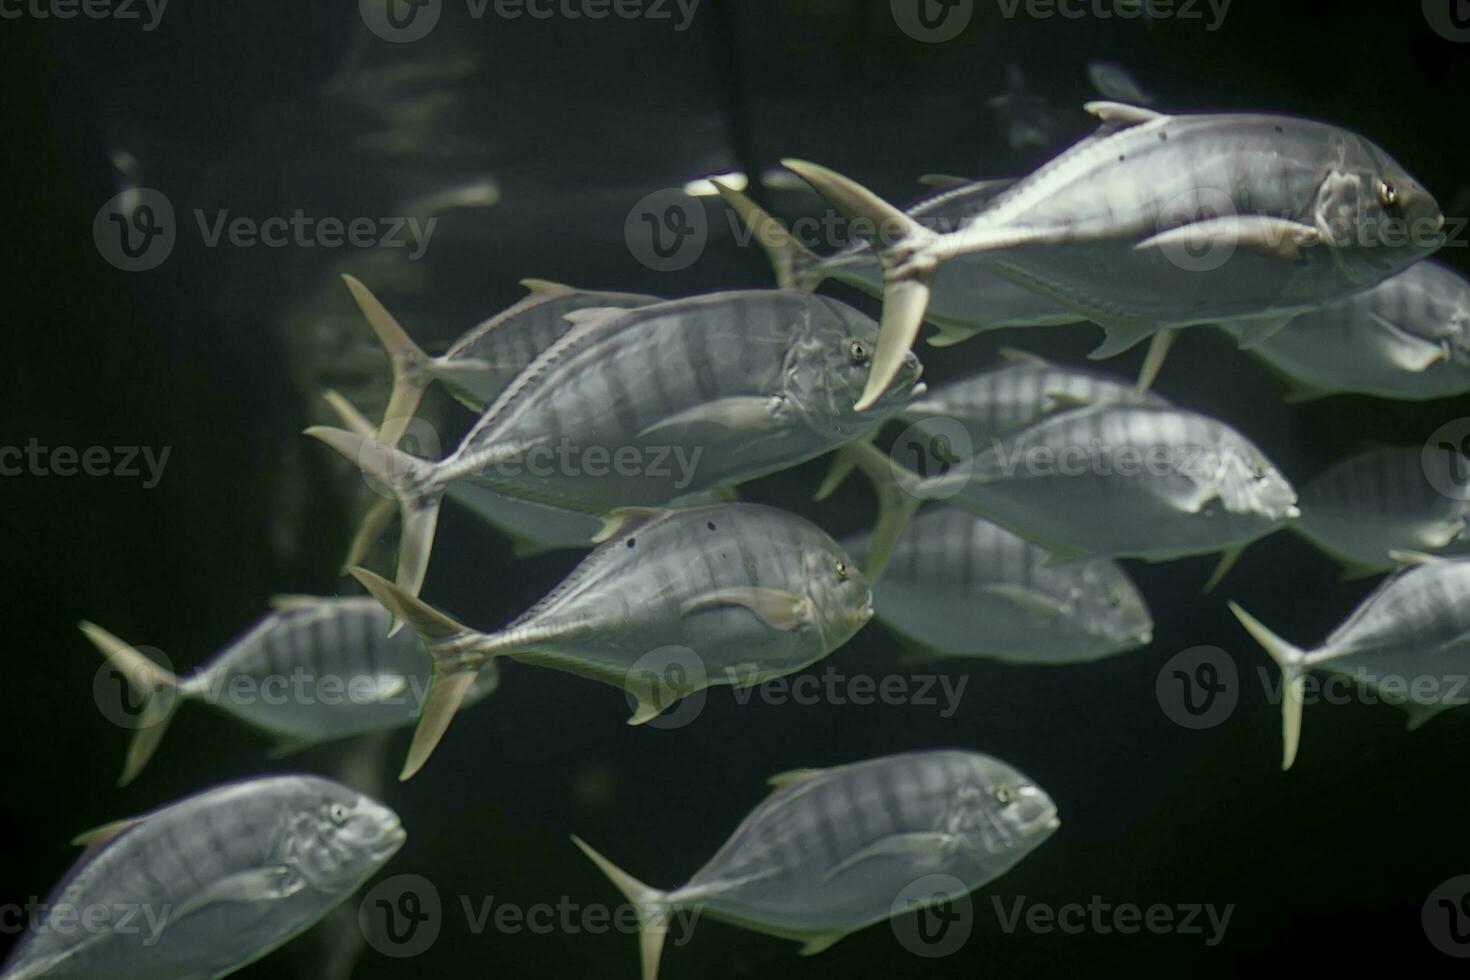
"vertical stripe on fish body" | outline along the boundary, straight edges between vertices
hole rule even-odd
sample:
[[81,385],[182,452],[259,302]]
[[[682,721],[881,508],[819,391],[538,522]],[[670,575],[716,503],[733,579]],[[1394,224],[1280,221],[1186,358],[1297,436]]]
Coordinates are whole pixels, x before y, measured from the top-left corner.
[[[90,846],[48,899],[47,919],[28,930],[2,975],[7,980],[53,977],[151,980],[158,977],[206,978],[223,976],[263,956],[299,934],[348,897],[398,850],[406,837],[395,814],[384,805],[330,781],[310,776],[275,776],[221,786],[138,818],[109,826],[82,838]],[[100,911],[111,917],[105,929],[81,928],[82,916]],[[72,928],[62,928],[63,916],[72,916]]]

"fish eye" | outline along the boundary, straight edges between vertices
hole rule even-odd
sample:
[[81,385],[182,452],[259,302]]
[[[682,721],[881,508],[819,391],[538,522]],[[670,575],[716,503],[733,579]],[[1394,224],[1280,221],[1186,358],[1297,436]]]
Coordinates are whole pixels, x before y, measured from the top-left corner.
[[1122,602],[1121,596],[1115,591],[1109,591],[1107,594],[1107,601],[1110,607],[1117,608],[1121,606]]
[[1007,806],[1014,801],[1014,795],[1011,789],[1005,784],[1001,784],[996,787],[993,792],[993,796],[997,803],[1002,806]]
[[1264,467],[1259,464],[1252,466],[1252,476],[1256,483],[1267,483],[1267,474]]
[[854,338],[847,341],[847,352],[852,361],[856,364],[861,364],[867,362],[871,356],[871,352],[867,343],[863,340]]
[[1378,183],[1378,196],[1381,203],[1384,207],[1395,207],[1399,202],[1399,196],[1397,188],[1387,180],[1380,180]]
[[346,823],[349,816],[349,812],[347,807],[340,803],[332,803],[328,809],[328,815],[330,820],[335,824],[340,826]]
[[836,574],[840,580],[846,581],[849,577],[849,569],[847,563],[842,560],[837,560],[834,567]]

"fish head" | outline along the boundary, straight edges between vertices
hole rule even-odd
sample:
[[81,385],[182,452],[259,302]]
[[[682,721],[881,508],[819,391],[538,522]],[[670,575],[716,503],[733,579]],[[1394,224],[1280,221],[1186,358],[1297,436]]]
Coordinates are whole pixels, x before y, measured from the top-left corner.
[[1333,169],[1319,189],[1313,219],[1325,242],[1334,247],[1349,274],[1358,282],[1376,283],[1436,251],[1445,242],[1443,212],[1432,194],[1381,148],[1364,139],[1355,137],[1345,144],[1339,166]]
[[397,813],[374,799],[327,780],[308,779],[294,799],[286,845],[291,859],[315,889],[330,893],[350,892],[385,863],[404,843],[406,835]]
[[1028,777],[1004,761],[979,753],[968,753],[969,774],[957,798],[955,812],[948,817],[949,828],[958,834],[969,849],[982,854],[1029,851],[1044,840],[1060,826],[1056,805],[1047,792]]
[[1079,604],[1079,617],[1084,627],[1092,634],[1109,643],[1110,649],[1123,650],[1146,646],[1152,642],[1153,620],[1145,599],[1136,586],[1123,570],[1111,561],[1099,560],[1087,563],[1082,572],[1082,586]]
[[807,594],[811,600],[822,634],[834,649],[861,629],[874,615],[873,599],[871,585],[858,564],[839,546],[827,539],[815,541],[806,551],[804,562],[804,576]]
[[1219,498],[1229,513],[1253,516],[1276,524],[1300,517],[1297,492],[1288,479],[1259,449],[1243,440],[1238,444],[1221,452],[1217,474]]
[[826,309],[811,317],[807,333],[799,342],[793,370],[788,372],[788,398],[798,405],[812,428],[840,441],[849,440],[871,429],[873,425],[896,414],[926,390],[920,380],[924,368],[914,352],[907,352],[896,378],[875,404],[860,412],[853,409],[865,390],[878,337],[878,324],[858,311],[834,300],[818,297]]

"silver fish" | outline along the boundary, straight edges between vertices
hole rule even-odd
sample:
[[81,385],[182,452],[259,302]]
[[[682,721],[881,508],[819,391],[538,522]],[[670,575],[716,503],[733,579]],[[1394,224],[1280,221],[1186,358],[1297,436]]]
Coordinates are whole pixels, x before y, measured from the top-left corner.
[[[592,548],[605,522],[596,515],[554,507],[519,498],[470,481],[457,481],[448,488],[446,497],[512,539],[514,557],[522,558],[559,550],[583,550]],[[343,567],[360,564],[397,510],[395,500],[380,495],[364,516]],[[348,431],[364,436],[373,436],[377,430],[348,401],[335,391],[327,391],[324,396]],[[684,497],[674,502],[678,506],[700,506],[734,499],[735,490],[727,488]]]
[[[1144,598],[1120,566],[1106,559],[1088,559],[1058,564],[1051,562],[1049,553],[999,526],[958,508],[943,506],[923,509],[903,532],[873,590],[877,618],[927,651],[942,656],[988,657],[1016,663],[1037,665],[1086,662],[1150,644],[1153,622]],[[870,543],[866,536],[843,543],[847,551],[861,561]]]
[[[1289,328],[1253,348],[1253,353],[1296,383],[1292,399],[1297,401],[1339,393],[1361,393],[1389,399],[1426,400],[1470,393],[1470,280],[1441,263],[1426,261],[1414,265],[1369,290],[1294,319]],[[1226,325],[1231,333],[1241,334],[1239,325]]]
[[491,406],[448,458],[432,464],[365,437],[337,429],[314,428],[307,431],[357,464],[398,498],[402,525],[396,582],[416,595],[427,567],[441,498],[453,483],[466,479],[517,497],[572,510],[602,514],[622,506],[660,506],[693,494],[742,482],[814,458],[877,427],[916,392],[922,367],[910,354],[900,385],[883,402],[859,413],[851,404],[866,381],[877,326],[861,313],[832,299],[788,291],[753,291],[716,294],[631,310],[583,311],[571,315],[580,323],[531,364]]
[[[348,736],[414,724],[430,682],[430,665],[421,643],[411,633],[388,637],[391,618],[372,597],[327,598],[288,596],[273,599],[274,611],[264,615],[187,677],[180,678],[148,656],[95,624],[83,621],[81,628],[144,702],[120,783],[132,782],[151,758],[178,706],[186,700],[200,700],[279,738],[279,751],[289,751]],[[474,704],[498,688],[498,668],[492,663],[474,677],[464,700]]]
[[899,416],[902,421],[943,432],[942,428],[929,423],[935,418],[960,423],[977,451],[995,440],[1012,435],[1044,417],[1083,406],[1124,403],[1169,407],[1168,401],[1157,395],[1139,392],[1135,386],[1108,374],[1054,364],[1029,353],[1010,349],[1001,351],[1005,364],[940,385],[906,405]]
[[[1086,557],[1125,557],[1157,561],[1218,551],[1259,538],[1299,515],[1294,489],[1276,467],[1250,441],[1223,422],[1178,408],[1120,403],[1083,408],[1049,417],[956,463],[949,472],[920,480],[905,476],[891,463],[887,467],[905,486],[909,500],[949,499],[1049,549],[1056,560]],[[867,469],[881,472],[884,464],[869,462]]]
[[924,897],[930,903],[958,899],[1001,876],[1039,846],[1060,826],[1055,805],[1043,788],[1005,762],[974,751],[932,750],[878,758],[828,769],[799,770],[773,777],[774,791],[750,813],[710,861],[682,886],[666,891],[648,886],[612,864],[579,838],[572,839],[639,911],[642,980],[655,980],[669,923],[682,913],[694,913],[773,936],[802,942],[804,956],[823,951],[849,934],[892,917],[907,887],[930,875],[952,879],[952,892]]
[[336,783],[312,776],[273,776],[224,785],[134,819],[116,822],[77,839],[89,847],[48,899],[44,920],[30,927],[0,977],[6,980],[49,978],[148,980],[164,977],[198,980],[223,977],[267,955],[312,925],[384,865],[406,840],[397,815],[380,803]]
[[1152,105],[1154,101],[1126,68],[1117,62],[1104,60],[1092,60],[1087,63],[1087,74],[1094,87],[1105,99],[1124,104],[1139,106]]
[[521,371],[572,327],[565,315],[590,308],[634,308],[663,301],[659,297],[625,293],[588,291],[538,279],[521,280],[531,295],[463,334],[443,355],[433,357],[425,353],[361,281],[347,274],[342,278],[389,357],[392,368],[393,388],[380,430],[381,440],[394,445],[410,424],[424,390],[435,380],[442,382],[461,403],[480,413]]
[[[884,390],[915,338],[938,268],[960,259],[1002,272],[1062,302],[1103,326],[1108,338],[1092,356],[1109,357],[1165,330],[1224,320],[1252,321],[1242,343],[1259,344],[1296,315],[1374,285],[1440,247],[1444,217],[1432,196],[1381,149],[1360,136],[1324,123],[1283,116],[1242,114],[1168,115],[1137,107],[1099,101],[1085,107],[1103,122],[1100,129],[1012,187],[958,230],[938,235],[845,177],[804,161],[784,161],[834,204],[871,227],[885,271],[885,301],[879,350],[860,407],[870,405]],[[1156,373],[1168,346],[1166,334],[1145,363],[1144,388]],[[1202,259],[1193,249],[1209,247]]]
[[[463,693],[481,667],[498,656],[562,670],[624,689],[638,704],[629,724],[645,723],[683,695],[714,685],[748,685],[805,668],[839,648],[873,616],[869,583],[827,533],[798,516],[760,505],[728,504],[679,511],[625,510],[611,516],[606,539],[552,592],[504,629],[488,634],[470,629],[368,571],[353,568],[353,573],[388,609],[422,635],[434,661],[434,682],[402,778],[420,769],[447,727]],[[642,673],[638,662],[648,654],[671,646],[692,651],[679,691],[670,696],[658,678]]]
[[[1470,471],[1470,465],[1463,456],[1424,455],[1421,446],[1380,448],[1361,453],[1336,464],[1303,486],[1300,495],[1301,517],[1291,528],[1346,565],[1351,574],[1370,574],[1393,569],[1397,564],[1391,556],[1395,552],[1432,553],[1463,549],[1470,534],[1470,501],[1442,494],[1435,486],[1450,486],[1450,476]],[[1435,466],[1439,479],[1430,480],[1425,471],[1426,464]]]
[[1406,567],[1382,583],[1318,648],[1304,651],[1281,639],[1233,602],[1230,609],[1282,670],[1284,682],[1281,697],[1283,716],[1283,769],[1290,768],[1298,752],[1306,675],[1318,669],[1348,677],[1408,713],[1411,731],[1442,711],[1470,702],[1470,558],[1440,558],[1423,555],[1401,554]]
[[[941,267],[935,276],[924,319],[939,329],[927,342],[933,347],[948,347],[982,332],[1002,328],[1062,325],[1086,319],[1072,309],[1001,274],[971,265]],[[781,288],[812,290],[829,277],[879,298],[883,295],[884,273],[876,253],[866,241],[860,241],[832,255],[820,258],[779,222],[744,195],[719,180],[713,183],[769,256]],[[937,233],[957,228],[988,206],[994,198],[1016,182],[1011,180],[975,181],[929,175],[926,182],[957,181],[910,207],[906,213],[915,221]]]

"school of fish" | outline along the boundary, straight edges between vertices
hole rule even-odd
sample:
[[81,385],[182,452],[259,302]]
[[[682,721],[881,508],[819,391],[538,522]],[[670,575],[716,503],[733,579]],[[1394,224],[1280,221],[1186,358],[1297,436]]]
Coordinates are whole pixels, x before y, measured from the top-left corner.
[[[1283,769],[1298,757],[1306,678],[1314,671],[1348,675],[1404,709],[1413,728],[1470,697],[1470,492],[1465,448],[1373,447],[1297,485],[1241,430],[1150,390],[1180,330],[1215,324],[1284,378],[1292,401],[1348,393],[1418,401],[1470,392],[1470,280],[1428,257],[1443,243],[1445,218],[1431,193],[1375,142],[1332,123],[1264,113],[1165,113],[1119,64],[1094,61],[1088,75],[1109,100],[1086,105],[1097,129],[1017,180],[926,176],[930,194],[901,209],[826,166],[790,159],[785,165],[849,218],[866,240],[820,256],[730,182],[713,183],[769,255],[777,287],[666,298],[525,279],[526,298],[469,329],[440,355],[426,353],[362,280],[344,283],[387,355],[393,390],[377,424],[338,392],[322,391],[341,425],[306,432],[358,467],[375,492],[343,568],[368,595],[289,596],[186,675],[91,621],[80,629],[144,705],[122,767],[122,783],[137,780],[181,704],[201,700],[275,739],[278,751],[414,725],[401,779],[424,768],[459,711],[497,692],[503,659],[573,675],[622,690],[641,725],[697,690],[750,687],[830,658],[875,617],[900,658],[997,659],[1020,669],[1085,663],[1149,647],[1158,615],[1119,561],[1220,554],[1213,588],[1252,542],[1284,530],[1301,536],[1356,576],[1390,574],[1319,646],[1298,648],[1232,602],[1229,607],[1282,672]],[[671,922],[689,912],[800,943],[809,955],[894,914],[896,897],[919,877],[945,874],[956,899],[1001,877],[1061,828],[1053,797],[1011,764],[967,747],[942,747],[775,775],[771,791],[682,885],[644,885],[578,837],[572,839],[637,911],[643,980],[655,980]],[[392,809],[317,775],[275,775],[233,782],[79,836],[84,851],[50,897],[48,916],[83,907],[149,909],[141,929],[30,930],[0,977],[222,977],[263,957],[338,908],[394,856],[407,837]],[[421,598],[444,499],[513,540],[517,556],[562,548],[586,552],[566,576],[508,624],[452,615]],[[1152,342],[1137,381],[1008,348],[990,368],[930,389],[912,347],[927,322],[932,359],[980,332],[1081,323],[1103,330],[1098,359]],[[824,497],[854,470],[867,477],[878,504],[873,530],[838,541],[810,518],[737,499],[739,485],[829,454]],[[435,381],[468,411],[463,439],[438,459],[401,442]],[[1048,144],[1053,123],[1031,113],[1024,79],[1013,70],[1010,93],[993,101],[1015,146]],[[640,667],[652,650],[686,651],[679,686]],[[881,320],[817,289],[829,281],[881,301]],[[390,577],[368,570],[394,517],[400,524]],[[927,449],[877,448],[899,425]],[[268,696],[295,683],[318,697]],[[506,570],[489,566],[483,588],[496,589]]]

